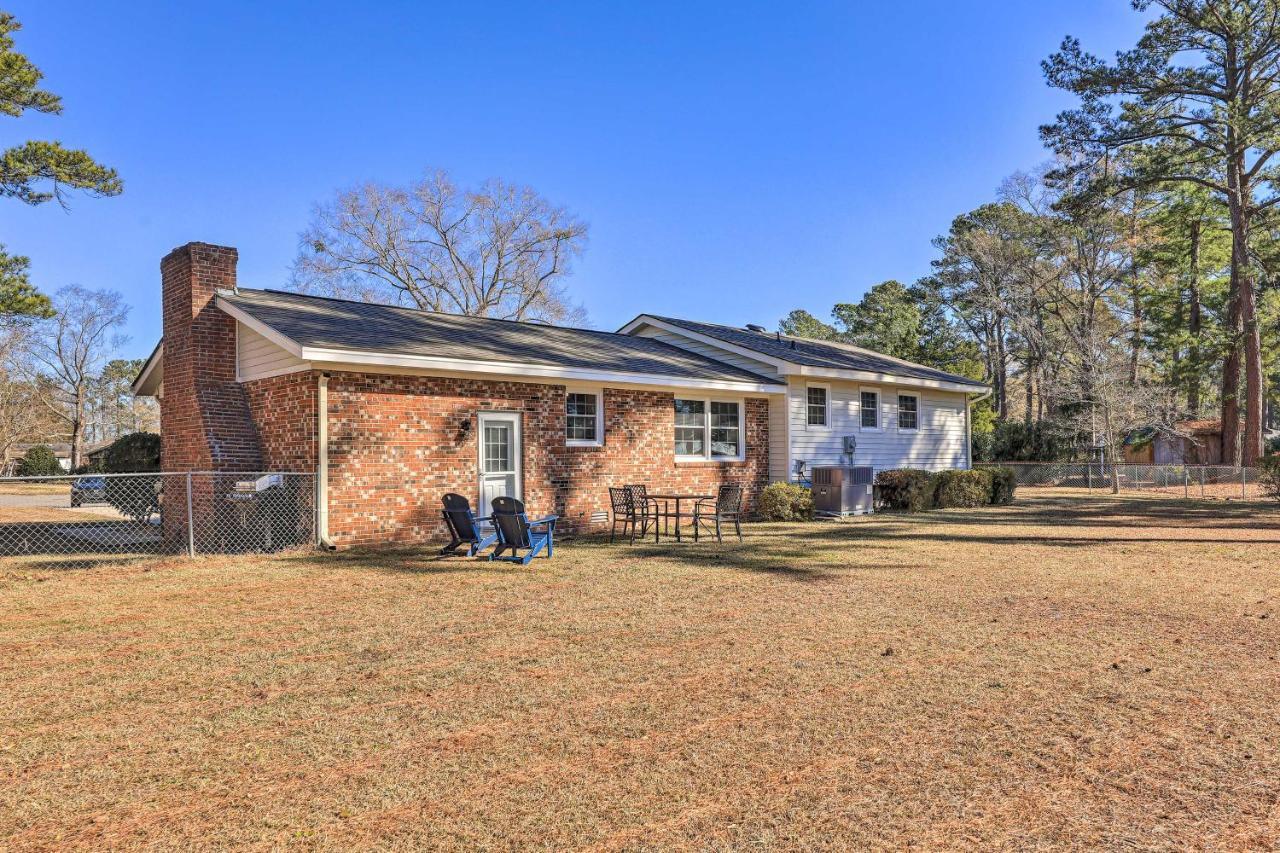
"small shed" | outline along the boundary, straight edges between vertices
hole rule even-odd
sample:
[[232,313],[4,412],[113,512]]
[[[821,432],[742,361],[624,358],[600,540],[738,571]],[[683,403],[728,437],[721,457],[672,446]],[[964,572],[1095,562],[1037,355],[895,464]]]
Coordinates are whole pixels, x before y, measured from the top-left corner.
[[1222,465],[1222,421],[1215,419],[1207,420],[1186,420],[1176,424],[1178,435],[1160,435],[1155,437],[1151,444],[1154,464]]

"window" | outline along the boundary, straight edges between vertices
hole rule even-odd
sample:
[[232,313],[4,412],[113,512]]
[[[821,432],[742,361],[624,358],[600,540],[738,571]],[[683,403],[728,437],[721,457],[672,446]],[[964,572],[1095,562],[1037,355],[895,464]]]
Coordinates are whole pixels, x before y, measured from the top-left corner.
[[675,452],[677,456],[705,456],[705,402],[698,400],[687,400],[675,399]]
[[592,446],[601,444],[602,405],[601,395],[597,392],[568,392],[566,396],[566,443],[572,446]]
[[879,429],[879,393],[875,391],[861,391],[860,396],[860,404],[861,426],[865,429]]
[[735,401],[676,399],[674,403],[675,422],[674,441],[675,456],[684,459],[739,459],[743,458],[742,413],[741,404]]
[[807,386],[807,426],[828,426],[828,388],[823,386]]
[[898,397],[898,427],[902,430],[916,430],[918,426],[918,396],[901,394]]
[[733,402],[720,402],[712,401],[711,406],[711,454],[713,458],[720,457],[737,458],[740,454],[741,443],[740,436],[740,414],[738,404]]
[[512,448],[511,427],[508,423],[486,424],[484,429],[485,459],[485,473],[502,473],[514,470],[512,464]]

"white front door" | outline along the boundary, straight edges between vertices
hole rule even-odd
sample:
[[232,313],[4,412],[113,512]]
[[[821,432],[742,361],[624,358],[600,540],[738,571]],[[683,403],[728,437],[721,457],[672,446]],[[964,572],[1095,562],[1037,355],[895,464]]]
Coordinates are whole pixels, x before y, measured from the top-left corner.
[[480,516],[490,516],[492,498],[503,496],[521,497],[520,483],[521,453],[520,416],[516,413],[484,412],[479,414],[479,426]]

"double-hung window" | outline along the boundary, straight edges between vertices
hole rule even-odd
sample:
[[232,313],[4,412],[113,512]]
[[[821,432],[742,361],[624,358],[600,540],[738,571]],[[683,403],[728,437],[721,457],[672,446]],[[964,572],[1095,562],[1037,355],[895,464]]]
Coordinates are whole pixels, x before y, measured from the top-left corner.
[[898,429],[903,430],[918,430],[919,400],[917,395],[898,394]]
[[806,422],[808,426],[827,426],[829,422],[828,416],[829,402],[829,389],[824,386],[811,386],[806,387]]
[[737,401],[730,401],[678,398],[674,402],[674,448],[676,457],[683,460],[704,459],[718,460],[743,458],[744,449],[742,415],[742,404]]
[[599,446],[602,442],[603,405],[600,392],[578,392],[572,391],[566,394],[566,444],[570,446]]
[[879,429],[880,425],[879,414],[879,392],[864,390],[860,392],[860,424],[863,429]]

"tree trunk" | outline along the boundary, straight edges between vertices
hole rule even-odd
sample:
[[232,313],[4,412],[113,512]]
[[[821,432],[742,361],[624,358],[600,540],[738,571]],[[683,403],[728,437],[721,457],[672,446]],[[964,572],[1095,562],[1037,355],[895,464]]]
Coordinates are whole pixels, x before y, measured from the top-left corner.
[[1241,465],[1256,466],[1263,453],[1262,428],[1263,380],[1262,357],[1256,307],[1256,296],[1251,274],[1242,282],[1241,297],[1241,319],[1243,326],[1243,350],[1245,365],[1245,419],[1244,430],[1241,440]]
[[1249,223],[1240,189],[1239,177],[1243,170],[1243,163],[1234,163],[1228,170],[1228,181],[1231,191],[1228,196],[1232,236],[1230,271],[1228,320],[1225,329],[1228,339],[1228,348],[1223,367],[1222,392],[1222,460],[1225,465],[1241,465],[1240,398],[1241,363],[1244,333],[1243,312],[1244,305],[1243,292],[1252,287],[1247,280]]
[[71,427],[71,449],[70,462],[73,470],[79,467],[83,463],[81,458],[84,444],[85,421],[84,416],[84,407],[82,402],[78,401],[74,405]]
[[1002,320],[997,320],[995,329],[996,333],[996,367],[998,372],[996,381],[998,397],[997,403],[999,420],[1008,420],[1008,397],[1007,392],[1008,370],[1008,358]]
[[1025,390],[1025,403],[1024,422],[1029,426],[1033,423],[1034,391],[1034,382],[1035,368],[1029,359],[1028,363],[1024,370]]
[[1187,408],[1193,418],[1199,417],[1201,410],[1201,341],[1202,311],[1200,295],[1199,269],[1201,234],[1201,221],[1197,218],[1191,224],[1188,284],[1189,309],[1188,314],[1188,331],[1190,339],[1188,354],[1190,368],[1187,372]]

